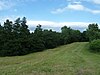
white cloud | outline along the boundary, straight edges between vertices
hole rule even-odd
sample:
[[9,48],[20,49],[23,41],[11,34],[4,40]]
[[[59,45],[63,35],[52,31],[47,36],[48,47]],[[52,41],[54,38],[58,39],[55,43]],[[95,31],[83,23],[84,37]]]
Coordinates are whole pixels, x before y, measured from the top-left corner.
[[87,7],[86,11],[87,11],[94,14],[100,14],[100,10],[96,10],[88,9]]
[[92,0],[92,2],[94,2],[96,4],[100,4],[100,0]]
[[65,8],[75,10],[84,10],[85,8],[83,5],[79,4],[70,4]]
[[[0,11],[7,9],[9,9],[17,5],[24,3],[25,5],[25,2],[30,2],[28,1],[34,2],[38,0],[0,0]],[[14,11],[16,11],[15,9]]]
[[66,25],[67,26],[75,29],[79,29],[80,30],[81,28],[81,31],[85,30],[88,26],[90,23],[93,23],[91,22],[60,22],[46,21],[36,21],[31,20],[27,21],[27,23],[28,24],[30,29],[35,27],[39,24],[40,24],[44,27],[51,28],[60,28]]
[[86,7],[80,4],[69,4],[65,7],[56,9],[57,10],[51,11],[51,13],[56,14],[66,12],[64,11],[69,10],[82,11],[89,12],[95,14],[100,14],[100,10],[92,9]]
[[59,8],[50,12],[53,14],[56,14],[65,12],[67,9],[66,7],[62,8]]
[[55,27],[61,27],[65,25],[69,26],[70,27],[76,27],[74,26],[80,27],[78,26],[83,27],[87,27],[87,25],[91,22],[87,23],[89,22],[58,22],[46,21],[28,21],[27,24],[31,26],[38,26],[36,25],[40,24],[44,26]]
[[[65,26],[65,25],[74,29],[77,29],[83,31],[83,30],[87,29],[88,25],[94,22],[54,22],[54,21],[34,21],[34,20],[27,20],[27,24],[28,25],[31,32],[34,30],[35,27],[36,27],[38,24],[41,24],[42,25],[42,27],[47,28],[47,29],[53,29],[53,30],[59,31],[61,27]],[[2,17],[2,18],[0,18],[2,22],[3,25],[3,22],[5,22],[6,19],[9,19],[9,20],[14,21],[16,18],[18,18],[19,16],[14,16],[12,15],[12,16],[10,16],[10,17],[8,16],[8,17],[6,16],[6,17]],[[94,23],[95,23],[95,22]]]
[[72,3],[77,4],[81,4],[81,1],[75,1]]
[[51,12],[52,13],[54,14],[66,12],[64,11],[68,10],[74,10],[81,11],[85,10],[85,7],[83,5],[79,4],[69,4],[65,7],[61,8],[59,8]]
[[13,4],[10,0],[6,1],[8,0],[1,0],[0,3],[0,11],[3,10],[8,9],[14,6],[14,2]]
[[92,13],[96,14],[100,14],[100,10],[93,10]]
[[56,22],[48,21],[27,21],[27,24],[31,26],[34,26],[32,25],[37,26],[39,24],[43,25],[44,26],[49,26],[56,27],[54,26],[58,24]]
[[96,4],[100,4],[100,0],[66,0],[67,2],[80,4],[81,3],[84,1],[87,2],[91,2]]
[[24,16],[22,15],[16,15],[18,16],[14,15],[11,15],[7,16],[1,16],[0,18],[0,22],[3,26],[4,21],[5,22],[8,18],[9,20],[14,22],[16,19],[20,17],[21,18]]
[[86,2],[91,2],[96,4],[100,4],[100,0],[66,0],[67,2],[79,4],[85,1]]

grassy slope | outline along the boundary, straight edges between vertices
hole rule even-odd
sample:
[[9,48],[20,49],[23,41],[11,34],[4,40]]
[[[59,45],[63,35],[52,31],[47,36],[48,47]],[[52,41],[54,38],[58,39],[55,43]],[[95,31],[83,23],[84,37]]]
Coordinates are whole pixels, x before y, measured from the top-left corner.
[[53,49],[42,52],[35,53],[23,56],[9,57],[0,57],[0,75],[100,75],[100,55],[98,54],[94,54],[89,52],[88,49],[88,43],[84,42],[85,43],[80,43],[76,42],[78,43],[74,43],[67,45],[63,46]]

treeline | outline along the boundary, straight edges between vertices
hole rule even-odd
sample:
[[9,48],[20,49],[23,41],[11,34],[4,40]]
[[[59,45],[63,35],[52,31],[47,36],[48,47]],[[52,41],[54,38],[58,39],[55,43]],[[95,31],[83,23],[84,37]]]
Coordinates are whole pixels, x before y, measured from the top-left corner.
[[27,22],[25,17],[24,16],[21,20],[20,18],[17,19],[13,22],[7,19],[6,22],[5,21],[3,25],[0,25],[0,56],[9,56],[24,55],[29,53],[42,51],[48,49],[54,48],[58,46],[68,44],[74,42],[85,42],[90,41],[96,39],[100,39],[100,29],[99,29],[97,24],[90,24],[87,30],[82,32],[78,31],[80,30],[75,30],[69,27],[65,26],[61,28],[61,32],[52,31],[52,29],[50,30],[46,29],[42,29],[42,26],[40,24],[38,25],[37,26],[33,33],[30,33],[28,26],[26,23]]

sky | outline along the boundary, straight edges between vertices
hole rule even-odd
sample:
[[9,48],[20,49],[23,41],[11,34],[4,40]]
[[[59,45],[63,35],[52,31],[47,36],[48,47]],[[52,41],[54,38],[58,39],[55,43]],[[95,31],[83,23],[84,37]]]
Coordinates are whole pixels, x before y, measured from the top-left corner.
[[65,26],[65,25],[74,29],[77,29],[82,31],[86,30],[89,24],[94,23],[98,23],[98,24],[100,28],[100,0],[0,0],[0,23],[3,24],[3,22],[7,19],[9,19],[13,21],[20,17],[20,18],[25,17],[27,18],[27,24],[29,27],[30,31],[33,31],[38,24],[41,24],[44,29],[52,29],[56,31],[60,31],[61,29],[61,27]]

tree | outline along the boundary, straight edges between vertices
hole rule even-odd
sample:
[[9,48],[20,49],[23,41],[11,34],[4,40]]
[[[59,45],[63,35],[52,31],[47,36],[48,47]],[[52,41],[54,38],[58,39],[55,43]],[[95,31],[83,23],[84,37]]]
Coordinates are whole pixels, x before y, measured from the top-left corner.
[[30,33],[28,27],[28,25],[26,25],[26,21],[27,22],[25,17],[23,17],[21,23],[20,33],[22,36],[23,37],[27,37]]
[[63,40],[63,44],[67,44],[71,42],[70,40],[71,40],[70,36],[71,38],[71,33],[72,29],[69,27],[65,26],[61,28],[62,38],[63,36],[62,42]]
[[10,22],[7,18],[6,22],[4,22],[4,35],[6,39],[6,40],[10,40],[13,39],[12,34],[13,28],[13,24],[11,20]]
[[94,52],[100,52],[100,39],[96,40],[94,40],[91,42],[90,43],[90,50]]
[[21,25],[20,26],[21,21],[19,17],[18,19],[16,19],[14,24],[13,27],[13,31],[15,34],[19,34],[20,33],[20,29]]
[[2,49],[3,45],[3,41],[4,37],[3,36],[3,28],[0,23],[0,51]]
[[43,37],[43,32],[40,24],[39,24],[34,31],[33,37],[34,41],[34,49],[36,49],[38,51],[44,50],[45,48]]
[[[60,34],[51,30],[44,30],[43,33],[44,42],[46,42],[44,44],[46,48],[47,49],[54,48],[60,45]],[[58,39],[58,37],[59,37],[59,38]]]
[[[78,30],[71,29],[70,27],[64,26],[61,28],[61,32],[57,32],[52,30],[53,29],[48,30],[48,29],[43,30],[42,25],[38,24],[36,28],[33,33],[30,33],[27,23],[27,21],[25,17],[21,18],[23,19],[17,18],[14,23],[11,21],[7,19],[5,23],[4,21],[4,25],[1,26],[1,23],[0,26],[0,56],[7,56],[22,55],[34,52],[42,51],[46,49],[49,49],[54,48],[61,45],[68,44],[74,42],[86,41],[90,40],[91,41],[95,39],[100,39],[100,29],[98,28],[98,24],[89,24],[87,31],[85,31],[82,33]],[[99,47],[98,41],[95,45],[96,48],[100,48]],[[93,43],[95,42],[91,43],[94,45]],[[98,47],[97,45],[98,43]]]
[[12,26],[13,24],[11,20],[10,22],[7,18],[6,22],[4,22],[4,30],[8,33],[12,32]]
[[27,25],[26,24],[26,18],[24,17],[21,21],[20,18],[16,19],[15,23],[13,25],[12,21],[6,20],[6,22],[4,22],[3,33],[3,39],[2,37],[3,43],[2,42],[3,45],[1,50],[2,56],[4,53],[4,57],[6,54],[8,56],[17,55],[21,55],[29,53],[30,51],[29,52],[30,44],[29,37],[30,33]]
[[73,42],[77,42],[81,41],[81,32],[78,30],[72,30],[71,32],[70,39],[71,37],[70,41]]
[[89,41],[95,40],[100,38],[99,35],[99,29],[98,24],[89,24],[87,31],[87,35],[89,39]]
[[81,34],[81,41],[84,42],[88,42],[89,40],[88,36],[87,35],[87,31],[83,31]]

